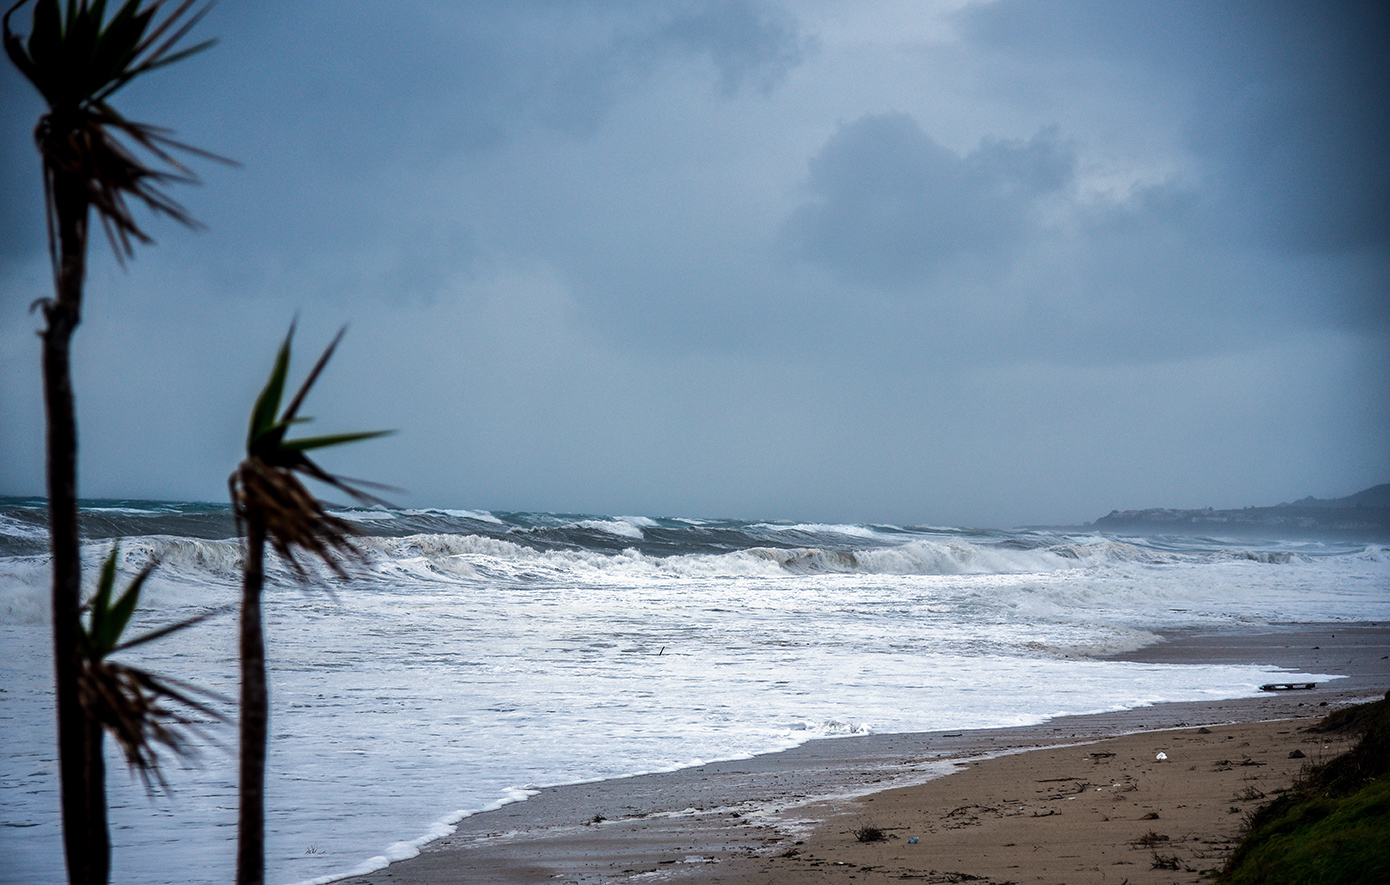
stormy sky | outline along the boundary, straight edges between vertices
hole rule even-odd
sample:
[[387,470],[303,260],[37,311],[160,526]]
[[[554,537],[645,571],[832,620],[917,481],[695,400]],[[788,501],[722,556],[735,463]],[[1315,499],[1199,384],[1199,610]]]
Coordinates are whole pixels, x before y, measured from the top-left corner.
[[[396,436],[323,454],[330,470],[396,485],[402,506],[993,526],[1088,521],[1117,507],[1236,507],[1355,492],[1390,479],[1390,120],[1383,3],[970,1],[378,2],[219,3],[194,32],[219,45],[118,92],[117,108],[242,165],[189,161],[204,181],[175,194],[207,228],[196,233],[142,214],[157,241],[122,270],[97,238],[75,350],[83,496],[223,500],[252,404],[290,321],[299,316],[294,381],[344,322],[350,331],[309,402],[313,433],[396,427]],[[43,106],[8,63],[0,73],[0,495],[43,493],[38,319],[27,307],[51,291],[33,127]]]

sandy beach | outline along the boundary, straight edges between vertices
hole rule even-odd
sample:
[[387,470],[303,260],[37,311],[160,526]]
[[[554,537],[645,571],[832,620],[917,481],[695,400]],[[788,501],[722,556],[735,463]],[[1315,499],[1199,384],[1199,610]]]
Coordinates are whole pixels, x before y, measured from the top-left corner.
[[[424,846],[419,856],[344,882],[354,885],[473,883],[584,883],[635,881],[750,883],[917,881],[931,882],[1046,883],[1197,882],[1202,872],[1218,866],[1249,811],[1293,779],[1304,765],[1338,754],[1345,745],[1303,731],[1330,709],[1383,696],[1390,685],[1390,631],[1384,624],[1266,626],[1239,633],[1167,636],[1166,642],[1120,657],[1128,661],[1162,663],[1240,662],[1342,676],[1306,691],[1280,691],[1238,700],[1156,705],[1123,712],[1060,718],[1031,727],[819,740],[790,751],[661,774],[545,789],[529,800],[462,820],[453,835]],[[865,830],[877,829],[883,838],[861,842]]]

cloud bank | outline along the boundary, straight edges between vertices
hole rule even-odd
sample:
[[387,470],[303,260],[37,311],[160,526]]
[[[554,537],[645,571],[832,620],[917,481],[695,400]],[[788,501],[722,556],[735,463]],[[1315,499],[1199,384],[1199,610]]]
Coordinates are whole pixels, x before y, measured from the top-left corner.
[[[668,4],[538,2],[339,7],[330,3],[218,5],[199,28],[219,45],[122,93],[122,110],[243,163],[241,169],[200,168],[205,183],[178,195],[209,228],[196,234],[153,223],[157,240],[123,273],[95,245],[87,315],[76,342],[84,495],[220,499],[255,391],[291,316],[300,315],[305,356],[346,321],[353,327],[314,404],[318,429],[391,425],[402,433],[342,454],[341,470],[404,486],[411,506],[991,524],[1082,521],[1123,506],[1235,506],[1350,493],[1386,479],[1390,422],[1390,207],[1384,11],[1374,4],[1067,2],[691,2]],[[0,494],[42,492],[42,418],[31,302],[49,286],[33,128],[42,106],[8,67],[1,74],[0,341]]]

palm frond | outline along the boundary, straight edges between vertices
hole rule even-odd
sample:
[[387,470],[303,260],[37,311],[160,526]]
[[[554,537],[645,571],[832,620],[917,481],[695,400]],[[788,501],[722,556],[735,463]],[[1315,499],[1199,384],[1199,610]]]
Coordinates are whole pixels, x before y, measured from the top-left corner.
[[161,747],[179,758],[197,758],[199,742],[218,743],[203,727],[209,719],[226,724],[228,718],[198,696],[220,703],[231,704],[230,699],[212,692],[152,674],[145,670],[103,658],[85,658],[79,674],[79,696],[86,714],[104,728],[122,749],[129,767],[141,777],[148,790],[168,788],[161,770]]
[[285,440],[290,427],[310,420],[298,416],[298,410],[347,330],[344,326],[329,344],[283,412],[276,418],[285,389],[295,327],[293,323],[278,352],[270,376],[253,408],[247,440],[247,455],[228,480],[239,528],[244,519],[253,518],[263,525],[272,547],[302,580],[308,577],[308,571],[295,553],[300,550],[320,559],[338,576],[346,577],[343,561],[364,559],[364,553],[353,539],[362,533],[356,526],[328,512],[325,506],[302,482],[297,473],[337,489],[366,506],[391,506],[366,489],[388,487],[331,474],[309,459],[304,452],[382,436],[393,431],[369,431]]
[[[288,422],[294,420],[303,401],[325,367],[347,331],[345,324],[325,349],[301,385],[295,396],[287,407],[282,418],[282,422]],[[287,352],[294,329],[292,325],[284,346]]]
[[116,653],[148,643],[196,625],[211,618],[231,611],[236,608],[234,604],[227,604],[209,609],[197,615],[175,623],[158,628],[135,638],[118,643],[111,649],[111,653]]
[[147,790],[168,789],[160,768],[160,747],[183,759],[197,756],[195,737],[215,743],[201,727],[209,720],[226,723],[228,719],[209,702],[230,703],[229,699],[212,692],[109,659],[109,655],[181,631],[229,609],[226,605],[126,641],[120,641],[137,607],[142,586],[159,564],[157,558],[146,565],[113,602],[120,543],[115,543],[103,564],[96,594],[88,604],[89,624],[80,626],[79,647],[82,659],[78,677],[78,695],[86,714],[114,738],[123,751],[128,765],[143,779]]
[[[286,338],[279,349],[269,378],[253,408],[247,443],[247,455],[255,455],[263,448],[271,449],[276,441],[268,438],[277,425],[276,415],[279,411],[289,365],[291,343],[296,323],[292,322]],[[283,428],[279,434],[283,438]]]
[[296,549],[305,551],[321,560],[339,577],[348,577],[342,561],[363,561],[366,555],[352,539],[362,533],[358,527],[327,512],[324,506],[289,469],[273,466],[259,458],[249,457],[239,465],[232,478],[232,495],[239,523],[253,514],[264,524],[267,537],[274,549],[302,581],[308,578],[310,573],[296,555]]
[[[166,129],[126,120],[108,104],[108,99],[131,80],[208,48],[216,41],[209,40],[175,52],[175,46],[208,11],[210,3],[194,11],[197,0],[184,0],[159,22],[155,21],[166,0],[156,0],[144,7],[140,0],[126,0],[107,21],[105,0],[67,0],[65,14],[58,0],[19,0],[3,15],[3,40],[8,57],[41,94],[50,108],[36,126],[35,137],[43,162],[50,253],[57,271],[55,183],[59,177],[76,186],[86,204],[95,209],[118,261],[133,256],[133,242],[152,243],[131,212],[126,200],[134,200],[191,228],[199,225],[163,188],[171,183],[197,183],[197,176],[173,157],[172,151],[182,151],[235,166],[234,162],[173,140]],[[11,29],[10,19],[20,8],[32,2],[35,8],[27,43]],[[136,155],[136,146],[152,157],[149,162]]]

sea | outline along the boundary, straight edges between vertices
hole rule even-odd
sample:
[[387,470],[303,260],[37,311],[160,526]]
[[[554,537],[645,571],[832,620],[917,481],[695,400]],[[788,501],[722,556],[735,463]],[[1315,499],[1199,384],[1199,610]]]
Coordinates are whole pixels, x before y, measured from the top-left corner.
[[[1258,666],[1160,665],[1108,660],[1107,655],[1153,644],[1168,630],[1238,631],[1289,623],[1390,620],[1390,551],[1364,542],[1112,535],[1081,528],[996,530],[879,524],[845,525],[709,518],[434,510],[346,509],[335,512],[360,528],[366,559],[345,580],[321,569],[303,583],[272,556],[264,605],[272,708],[267,792],[268,876],[273,885],[324,882],[410,856],[465,816],[524,800],[541,787],[662,771],[786,749],[817,738],[1037,724],[1054,716],[1128,709],[1154,703],[1252,697],[1263,683],[1333,678]],[[64,882],[55,754],[46,518],[39,499],[0,498],[0,883]],[[212,723],[194,760],[166,759],[167,791],[148,792],[107,741],[114,881],[139,885],[229,882],[233,877],[236,810],[236,728]],[[81,507],[87,582],[117,540],[126,577],[158,557],[131,634],[238,602],[242,549],[225,504],[90,500]],[[125,654],[124,660],[232,699],[237,696],[237,617],[231,611]],[[235,703],[219,705],[235,721]]]

